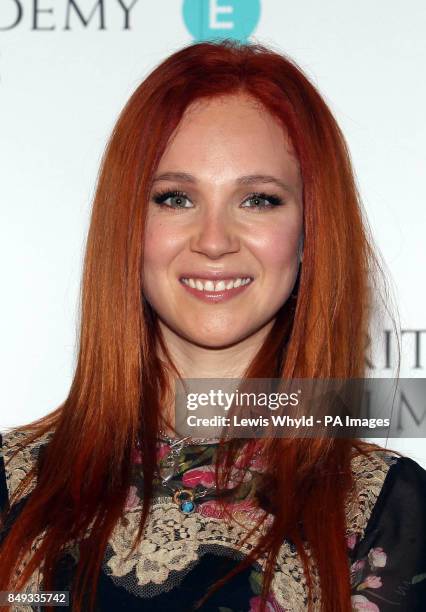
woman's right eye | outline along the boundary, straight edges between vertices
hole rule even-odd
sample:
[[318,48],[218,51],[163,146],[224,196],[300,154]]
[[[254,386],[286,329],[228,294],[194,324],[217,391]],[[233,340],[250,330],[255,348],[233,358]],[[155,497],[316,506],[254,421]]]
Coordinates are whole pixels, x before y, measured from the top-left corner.
[[[172,208],[190,208],[190,206],[186,206],[183,204],[184,200],[188,200],[188,196],[184,192],[176,190],[168,190],[154,194],[152,198],[155,203],[161,206]],[[172,204],[167,204],[166,201],[170,199],[172,200]]]

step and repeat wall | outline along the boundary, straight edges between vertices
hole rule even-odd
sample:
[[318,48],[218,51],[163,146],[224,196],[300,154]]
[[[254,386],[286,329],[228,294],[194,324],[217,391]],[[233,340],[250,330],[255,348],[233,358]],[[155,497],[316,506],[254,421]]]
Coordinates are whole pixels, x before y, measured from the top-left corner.
[[[2,299],[0,303],[2,336],[1,369],[3,377],[0,430],[30,421],[55,409],[67,395],[75,366],[78,298],[85,239],[101,154],[122,106],[149,71],[171,53],[190,42],[227,37],[263,43],[292,57],[319,89],[335,115],[348,141],[359,188],[377,248],[382,256],[398,312],[402,354],[400,377],[425,378],[426,354],[426,291],[424,282],[426,217],[425,145],[426,139],[426,86],[424,76],[426,61],[426,5],[423,0],[413,0],[408,4],[396,1],[276,0],[0,0],[0,154]],[[375,323],[374,358],[369,365],[373,377],[393,377],[396,369],[396,337],[386,316]],[[404,452],[426,466],[425,438],[390,438],[386,445]],[[405,418],[426,422],[425,399],[404,404]]]

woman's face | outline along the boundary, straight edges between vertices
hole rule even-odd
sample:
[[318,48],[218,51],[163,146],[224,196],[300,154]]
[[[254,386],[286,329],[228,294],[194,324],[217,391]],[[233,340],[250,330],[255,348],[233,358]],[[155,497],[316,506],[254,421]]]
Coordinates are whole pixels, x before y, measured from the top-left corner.
[[[194,103],[188,108],[159,163],[150,197],[144,248],[143,289],[146,298],[158,315],[161,326],[185,340],[200,346],[214,348],[226,347],[245,340],[272,324],[277,312],[290,296],[297,276],[299,261],[299,246],[303,224],[302,183],[298,162],[284,131],[277,120],[251,98],[239,94]],[[212,295],[213,285],[200,284],[212,271],[226,277],[225,288],[230,286],[230,279],[251,277],[252,281],[243,287],[222,291]],[[181,277],[194,279],[193,288],[184,284]]]

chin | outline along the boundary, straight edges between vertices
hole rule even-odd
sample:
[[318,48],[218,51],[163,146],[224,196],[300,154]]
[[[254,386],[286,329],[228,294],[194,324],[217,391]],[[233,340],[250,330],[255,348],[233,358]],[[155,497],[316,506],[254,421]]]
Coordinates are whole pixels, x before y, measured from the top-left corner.
[[190,338],[190,342],[204,348],[215,349],[224,349],[239,343],[246,338],[244,336],[240,337],[228,336],[209,338],[205,336],[195,339]]
[[256,326],[253,330],[251,327],[242,327],[240,320],[240,325],[236,324],[224,327],[217,328],[211,327],[208,329],[202,327],[195,330],[186,329],[185,331],[181,330],[177,332],[189,342],[198,346],[206,348],[217,349],[226,348],[232,346],[249,339],[258,329]]
[[216,333],[214,332],[198,334],[183,334],[186,340],[197,346],[214,349],[219,349],[232,346],[240,342],[248,336],[243,333],[241,335],[235,334],[235,329],[233,333],[225,333],[222,331]]

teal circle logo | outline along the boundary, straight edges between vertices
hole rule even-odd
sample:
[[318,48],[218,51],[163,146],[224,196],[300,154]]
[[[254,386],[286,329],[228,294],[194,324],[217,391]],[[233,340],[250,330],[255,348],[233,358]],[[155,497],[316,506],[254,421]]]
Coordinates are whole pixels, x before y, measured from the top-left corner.
[[183,7],[183,17],[185,25],[195,41],[229,38],[245,41],[253,32],[260,18],[260,0],[184,0]]

